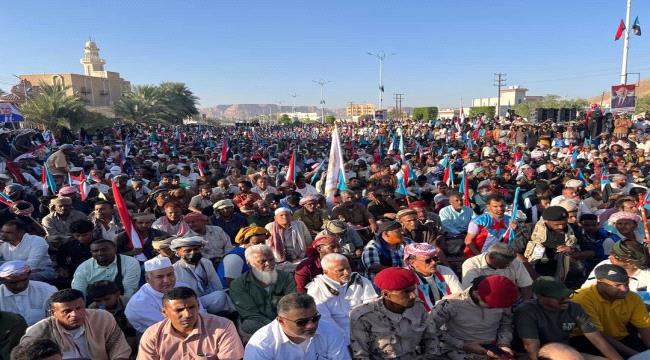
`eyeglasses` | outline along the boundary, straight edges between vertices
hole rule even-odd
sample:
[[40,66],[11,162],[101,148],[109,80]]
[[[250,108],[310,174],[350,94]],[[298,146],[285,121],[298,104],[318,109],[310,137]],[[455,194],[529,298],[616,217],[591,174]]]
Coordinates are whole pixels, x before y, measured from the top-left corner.
[[423,260],[419,260],[427,264],[429,264],[433,262],[438,262],[439,260],[438,256],[434,256]]
[[313,316],[309,318],[305,318],[301,319],[293,320],[283,317],[284,319],[294,323],[299,327],[303,327],[307,325],[309,322],[318,323],[321,318],[321,314],[318,313]]

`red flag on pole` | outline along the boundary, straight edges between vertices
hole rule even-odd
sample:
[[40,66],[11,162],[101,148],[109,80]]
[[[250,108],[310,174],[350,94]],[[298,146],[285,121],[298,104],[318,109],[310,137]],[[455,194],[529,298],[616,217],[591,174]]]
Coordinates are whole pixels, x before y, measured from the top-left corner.
[[135,227],[129,214],[127,207],[123,198],[117,186],[116,182],[111,181],[112,185],[112,191],[116,206],[121,220],[130,242],[131,248],[142,248],[143,246],[142,240]]
[[201,160],[197,160],[197,169],[198,167],[199,174],[201,177],[205,176],[204,168],[203,168]]
[[615,36],[615,41],[620,39],[622,36],[626,28],[624,21],[621,19],[617,30]]
[[295,150],[292,151],[292,156],[289,163],[287,172],[286,177],[286,181],[290,183],[294,183],[295,181]]
[[224,137],[222,145],[221,155],[220,162],[226,162],[228,159],[228,154],[227,156],[228,150],[228,146],[226,138]]

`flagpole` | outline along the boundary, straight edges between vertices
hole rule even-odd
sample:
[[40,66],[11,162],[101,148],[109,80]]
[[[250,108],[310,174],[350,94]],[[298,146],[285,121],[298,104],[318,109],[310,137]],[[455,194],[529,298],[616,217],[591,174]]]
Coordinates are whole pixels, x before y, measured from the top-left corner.
[[631,4],[631,0],[627,0],[626,15],[624,35],[623,54],[622,65],[620,79],[620,84],[627,84],[627,74],[628,60],[629,44],[630,30]]

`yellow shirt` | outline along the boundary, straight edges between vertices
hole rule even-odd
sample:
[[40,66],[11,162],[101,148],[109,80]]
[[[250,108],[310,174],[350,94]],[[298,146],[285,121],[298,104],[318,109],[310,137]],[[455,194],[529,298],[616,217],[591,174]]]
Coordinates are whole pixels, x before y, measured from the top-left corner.
[[[597,285],[592,286],[578,290],[578,292],[572,296],[572,301],[581,305],[584,310],[590,317],[595,326],[602,332],[618,340],[625,338],[629,333],[626,328],[627,324],[631,324],[637,328],[646,328],[650,327],[650,317],[643,301],[638,294],[630,291],[624,299],[619,299],[611,302],[603,298],[596,289]],[[573,335],[581,334],[578,332]]]

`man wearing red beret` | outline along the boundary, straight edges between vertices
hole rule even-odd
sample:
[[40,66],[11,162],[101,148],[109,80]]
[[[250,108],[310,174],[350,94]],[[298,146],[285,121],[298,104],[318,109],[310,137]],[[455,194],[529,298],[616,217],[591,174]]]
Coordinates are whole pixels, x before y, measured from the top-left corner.
[[353,359],[384,359],[388,358],[413,359],[435,359],[440,353],[436,327],[429,319],[423,303],[417,300],[415,273],[403,268],[388,268],[379,272],[374,279],[375,284],[381,291],[381,297],[377,299],[355,307],[350,314],[350,328],[351,340],[350,344]]
[[514,353],[509,347],[513,337],[513,317],[511,307],[519,296],[516,285],[509,279],[500,275],[477,277],[470,288],[462,292],[446,296],[435,305],[431,313],[432,319],[438,329],[444,325],[448,330],[441,335],[441,348],[445,358],[453,360],[480,359],[511,359]]

